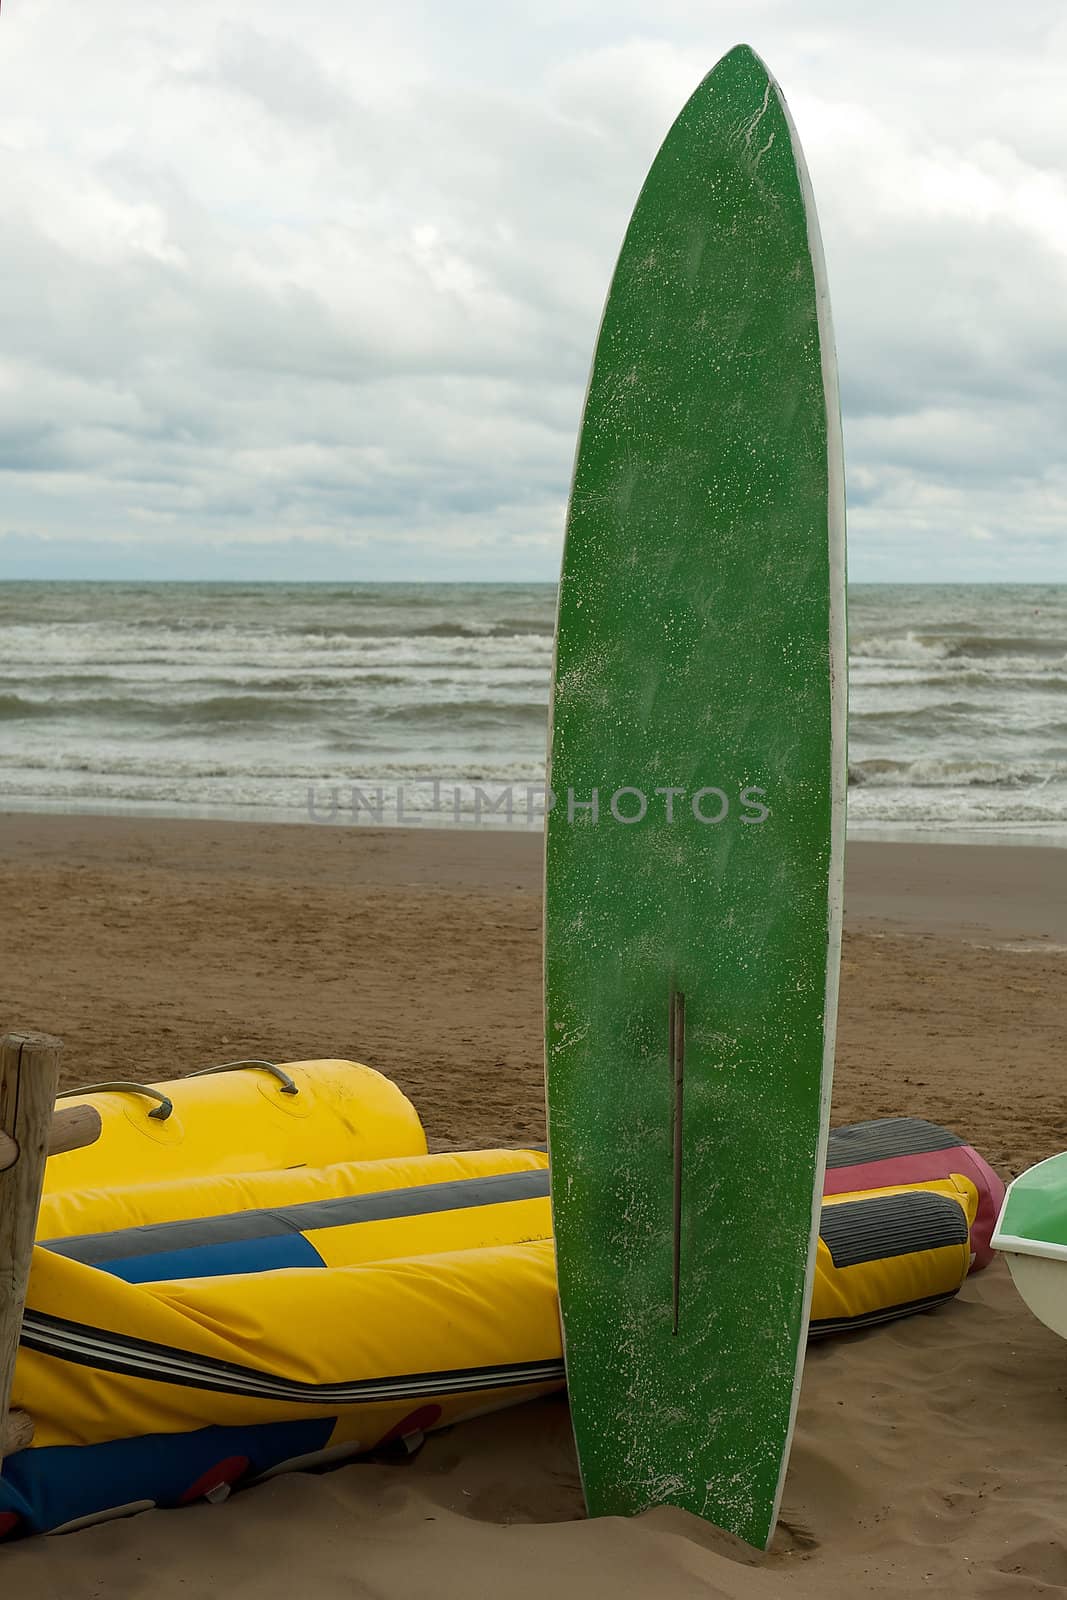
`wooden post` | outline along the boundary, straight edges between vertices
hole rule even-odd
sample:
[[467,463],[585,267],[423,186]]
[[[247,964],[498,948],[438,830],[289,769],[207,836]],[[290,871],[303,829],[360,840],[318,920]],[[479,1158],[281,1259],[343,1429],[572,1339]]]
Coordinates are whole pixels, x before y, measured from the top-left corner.
[[23,1447],[32,1439],[32,1422],[18,1411],[9,1415],[8,1406],[21,1327],[47,1152],[49,1147],[58,1079],[61,1042],[48,1036],[33,1034],[7,1034],[0,1042],[0,1133],[6,1136],[0,1154],[0,1274],[0,1467],[4,1453]]
[[8,1412],[7,1417],[0,1435],[0,1466],[4,1457],[16,1453],[33,1442],[34,1434],[34,1423],[28,1414],[21,1410],[13,1409]]
[[[95,1142],[102,1130],[101,1114],[94,1106],[84,1105],[59,1109],[54,1112],[50,1129],[47,1155],[51,1156],[82,1148]],[[15,1139],[0,1130],[0,1173],[12,1167],[18,1159],[19,1148]]]

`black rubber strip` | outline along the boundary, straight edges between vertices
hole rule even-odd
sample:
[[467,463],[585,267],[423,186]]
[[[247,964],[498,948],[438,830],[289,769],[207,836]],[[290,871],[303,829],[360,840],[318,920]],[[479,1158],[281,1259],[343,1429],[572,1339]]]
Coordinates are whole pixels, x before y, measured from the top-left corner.
[[964,1146],[965,1141],[941,1126],[917,1118],[893,1117],[874,1120],[834,1130],[829,1135],[826,1165],[829,1169]]
[[822,1207],[820,1236],[828,1248],[835,1268],[845,1268],[876,1260],[967,1243],[969,1236],[967,1218],[960,1204],[947,1196],[924,1190],[913,1190],[894,1194],[878,1196]]

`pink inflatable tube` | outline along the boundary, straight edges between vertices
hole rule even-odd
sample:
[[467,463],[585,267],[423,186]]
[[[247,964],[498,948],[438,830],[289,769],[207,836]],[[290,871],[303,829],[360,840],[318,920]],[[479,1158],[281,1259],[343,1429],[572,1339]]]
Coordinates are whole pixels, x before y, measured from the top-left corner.
[[998,1175],[975,1150],[943,1127],[918,1118],[896,1117],[860,1123],[832,1131],[829,1138],[824,1196],[937,1180],[958,1172],[975,1184],[979,1195],[979,1209],[971,1231],[972,1271],[985,1267],[992,1258],[990,1239],[1006,1190]]

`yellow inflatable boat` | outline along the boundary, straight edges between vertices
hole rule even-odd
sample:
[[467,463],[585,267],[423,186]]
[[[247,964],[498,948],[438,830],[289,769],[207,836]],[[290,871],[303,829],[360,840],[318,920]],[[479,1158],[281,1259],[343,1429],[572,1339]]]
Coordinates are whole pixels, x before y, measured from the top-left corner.
[[[34,1443],[5,1461],[0,1482],[0,1536],[60,1528],[141,1507],[224,1495],[232,1485],[295,1466],[342,1458],[559,1388],[563,1380],[545,1153],[535,1149],[428,1155],[418,1115],[394,1086],[365,1067],[329,1061],[276,1068],[270,1063],[135,1091],[111,1086],[90,1096],[104,1117],[98,1145],[50,1160],[12,1402],[36,1420]],[[922,1184],[837,1194],[824,1203],[811,1332],[824,1334],[930,1306],[956,1292],[970,1265],[969,1231],[980,1198],[973,1182],[950,1173]],[[179,1137],[161,1141],[154,1126],[174,1120]],[[306,1096],[299,1119],[279,1100]]]

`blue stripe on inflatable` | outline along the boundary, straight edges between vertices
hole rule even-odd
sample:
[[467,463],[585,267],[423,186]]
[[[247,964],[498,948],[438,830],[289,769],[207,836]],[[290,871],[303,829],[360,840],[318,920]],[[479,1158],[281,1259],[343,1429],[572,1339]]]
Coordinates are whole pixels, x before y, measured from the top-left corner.
[[246,1457],[245,1477],[256,1476],[279,1464],[326,1448],[336,1423],[335,1417],[234,1428],[210,1427],[185,1434],[157,1434],[90,1445],[28,1448],[5,1460],[0,1478],[0,1523],[8,1511],[23,1519],[10,1531],[15,1535],[48,1531],[77,1519],[97,1516],[113,1509],[147,1501],[163,1506],[179,1504],[194,1485],[222,1462]]
[[97,1269],[130,1283],[156,1283],[185,1278],[202,1278],[264,1272],[296,1267],[320,1267],[326,1264],[304,1235],[291,1233],[272,1237],[220,1243],[102,1262]]

